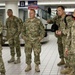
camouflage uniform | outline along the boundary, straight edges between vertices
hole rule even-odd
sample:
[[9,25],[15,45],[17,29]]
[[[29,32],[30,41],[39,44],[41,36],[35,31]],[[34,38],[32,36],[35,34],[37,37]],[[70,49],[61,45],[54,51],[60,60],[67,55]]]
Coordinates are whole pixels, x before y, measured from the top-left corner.
[[73,21],[72,20],[71,25],[69,28],[66,40],[67,40],[66,48],[68,49],[68,55],[66,56],[68,60],[69,65],[71,66],[73,70],[72,74],[68,74],[71,75],[75,75],[75,59],[74,61],[75,57],[75,22]]
[[68,29],[71,25],[71,23],[69,22],[73,21],[72,17],[70,16],[68,16],[67,18],[66,16],[67,26],[64,21],[64,16],[62,19],[61,17],[60,24],[59,30],[62,32],[62,38],[63,48],[65,51],[66,40],[65,40],[67,36],[68,30]]
[[[19,34],[20,34],[21,30],[20,30],[20,22],[19,22],[19,19],[17,17],[13,16],[13,17],[7,18],[7,20],[6,20],[6,27],[7,27],[7,38],[9,42],[9,46],[10,46],[10,53],[11,53],[11,56],[15,56],[15,48],[16,48],[17,57],[20,57],[21,56],[21,51],[20,51],[20,40],[19,40]],[[16,47],[14,48],[14,47]]]
[[23,22],[21,18],[19,18],[20,28],[20,33],[21,33],[23,25]]
[[[4,67],[4,63],[2,58],[2,45],[1,45],[2,44],[1,41],[3,41],[1,40],[1,36],[3,36],[1,34],[2,33],[2,24],[0,20],[0,72],[3,73],[3,75],[5,75],[5,67]],[[2,75],[2,74],[1,75]]]
[[[60,29],[58,30],[61,30],[62,34],[62,38],[63,48],[65,50],[67,42],[66,38],[67,40],[67,37],[69,30],[73,23],[73,18],[71,16],[67,16],[66,18],[67,26],[66,23],[65,24],[64,19],[65,15],[62,19],[61,17],[60,25]],[[71,66],[70,68],[69,62],[70,62],[68,58],[64,55],[66,63],[67,68],[66,69],[61,71],[62,74],[68,74],[71,70]],[[69,46],[69,48],[70,48],[70,47]]]
[[25,41],[25,50],[26,58],[26,62],[28,65],[31,64],[31,58],[32,48],[34,52],[34,57],[35,55],[34,60],[35,64],[38,64],[39,66],[40,62],[40,58],[41,46],[40,42],[42,38],[43,40],[45,33],[45,32],[42,22],[38,19],[36,18],[32,19],[28,18],[30,19],[27,19],[23,26],[22,34],[23,38]]
[[67,26],[64,21],[64,16],[62,19],[61,17],[60,24],[59,30],[62,32],[62,41],[64,50],[65,50],[65,46],[67,42],[66,42],[65,38],[66,39],[68,31],[69,26],[70,27],[73,20],[71,16],[70,16],[66,17]]
[[[61,59],[64,58],[63,47],[62,41],[62,37],[55,34],[56,38],[57,37],[58,49],[59,55]],[[60,17],[56,15],[53,19],[50,20],[50,24],[51,23],[57,22],[56,23],[58,26],[59,28],[60,24]]]

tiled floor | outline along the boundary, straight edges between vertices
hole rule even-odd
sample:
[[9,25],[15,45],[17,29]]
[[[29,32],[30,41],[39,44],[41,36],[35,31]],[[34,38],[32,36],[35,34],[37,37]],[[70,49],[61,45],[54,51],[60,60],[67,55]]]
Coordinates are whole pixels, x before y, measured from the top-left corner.
[[9,47],[3,47],[3,52],[2,50],[3,54],[3,58],[5,65],[6,71],[6,75],[61,75],[60,72],[60,71],[62,68],[63,67],[58,67],[57,64],[60,60],[59,57],[57,47],[58,49],[57,44],[57,40],[54,35],[54,33],[48,33],[49,35],[49,42],[45,44],[42,45],[41,59],[41,63],[40,68],[41,72],[40,73],[36,73],[35,70],[34,57],[33,52],[32,55],[33,55],[32,58],[33,59],[32,62],[32,70],[27,73],[24,71],[26,67],[25,60],[25,58],[24,47],[21,47],[22,56],[21,57],[21,63],[19,64],[13,64],[15,63],[8,64],[7,62],[10,58],[10,52]]

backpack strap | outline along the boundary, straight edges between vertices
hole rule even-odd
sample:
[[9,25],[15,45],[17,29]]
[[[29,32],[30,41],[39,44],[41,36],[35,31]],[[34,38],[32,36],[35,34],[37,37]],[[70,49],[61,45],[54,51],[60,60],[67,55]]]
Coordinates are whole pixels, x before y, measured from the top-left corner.
[[67,23],[66,18],[70,15],[66,15],[64,18],[65,25],[67,26]]
[[65,25],[67,26],[67,23],[66,18],[69,16],[71,16],[73,19],[73,16],[72,15],[66,15],[64,18]]

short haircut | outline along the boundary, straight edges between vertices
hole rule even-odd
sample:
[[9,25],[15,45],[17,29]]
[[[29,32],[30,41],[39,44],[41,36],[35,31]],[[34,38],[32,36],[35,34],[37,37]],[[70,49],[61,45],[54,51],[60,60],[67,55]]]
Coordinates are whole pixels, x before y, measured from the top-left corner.
[[65,10],[65,7],[60,5],[61,6],[56,7],[58,8],[62,8],[61,9]]
[[35,10],[34,9],[30,9],[31,12],[32,10],[35,14]]
[[7,11],[9,11],[13,12],[12,9],[8,9]]

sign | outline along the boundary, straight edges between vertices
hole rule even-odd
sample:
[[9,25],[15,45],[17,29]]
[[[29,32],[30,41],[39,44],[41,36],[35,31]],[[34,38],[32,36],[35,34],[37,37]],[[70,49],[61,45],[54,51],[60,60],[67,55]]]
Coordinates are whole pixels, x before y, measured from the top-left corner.
[[28,1],[28,9],[38,9],[37,1]]
[[20,1],[20,7],[25,7],[25,1]]

